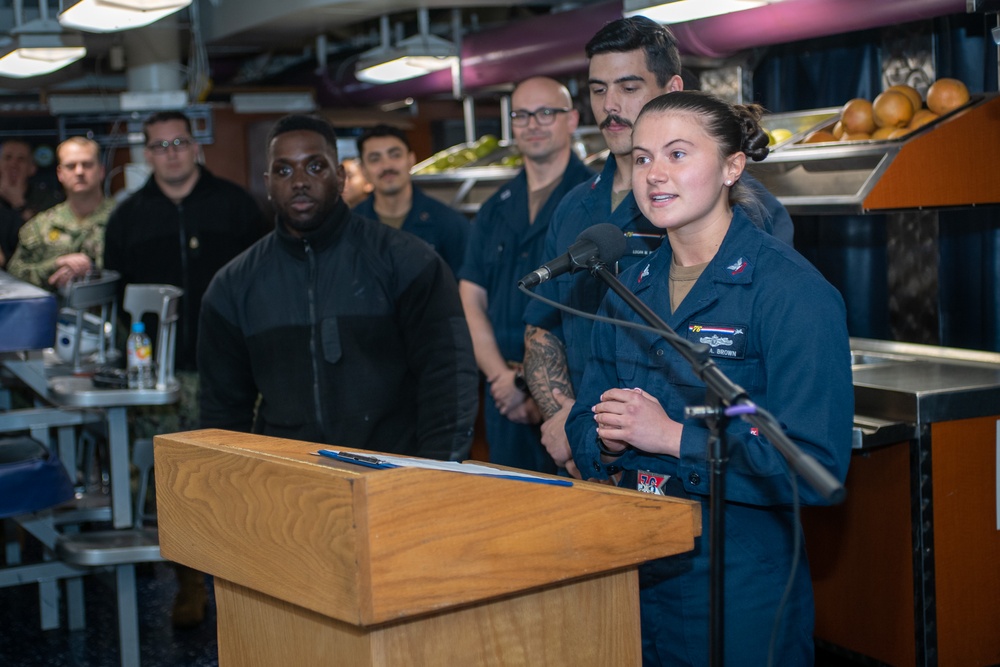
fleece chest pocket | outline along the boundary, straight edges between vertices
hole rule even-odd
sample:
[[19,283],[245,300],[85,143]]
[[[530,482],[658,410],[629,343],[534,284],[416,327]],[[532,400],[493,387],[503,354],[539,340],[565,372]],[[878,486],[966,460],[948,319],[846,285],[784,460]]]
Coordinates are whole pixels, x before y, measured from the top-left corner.
[[320,326],[321,345],[324,359],[329,363],[336,363],[342,357],[342,348],[340,334],[338,324],[338,320],[336,317],[323,319]]

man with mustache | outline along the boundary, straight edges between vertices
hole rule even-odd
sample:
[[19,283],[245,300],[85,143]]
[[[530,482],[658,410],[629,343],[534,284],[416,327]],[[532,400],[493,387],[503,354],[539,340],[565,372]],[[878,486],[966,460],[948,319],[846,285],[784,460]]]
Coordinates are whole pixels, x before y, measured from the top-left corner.
[[549,77],[534,77],[519,84],[512,94],[510,115],[514,141],[524,161],[524,169],[483,204],[474,221],[459,286],[475,349],[477,363],[487,382],[484,418],[491,462],[542,472],[556,472],[555,464],[541,445],[538,425],[542,418],[526,387],[521,370],[524,340],[523,312],[528,300],[517,288],[518,278],[535,269],[542,260],[542,247],[550,219],[562,197],[577,184],[589,178],[593,173],[574,155],[571,146],[579,117],[567,88]]
[[[627,251],[616,267],[620,273],[659,247],[663,232],[644,219],[632,194],[632,124],[645,103],[665,93],[682,90],[681,62],[676,40],[668,29],[647,18],[639,16],[611,21],[598,32],[585,47],[589,62],[589,85],[592,111],[611,154],[601,174],[578,186],[564,198],[549,227],[543,256],[546,260],[562,255],[584,229],[598,223],[611,222],[629,234]],[[525,312],[525,376],[531,393],[543,413],[542,442],[557,463],[577,475],[565,432],[565,423],[591,351],[592,320],[569,315],[538,301],[530,301]],[[585,273],[565,274],[540,286],[536,291],[543,296],[586,312],[596,312],[607,289],[604,283]],[[746,173],[741,178],[765,205],[748,212],[754,223],[791,245],[793,232],[791,218],[778,201]]]
[[354,215],[341,198],[343,168],[338,162],[335,130],[324,118],[292,114],[277,121],[268,138],[265,185],[276,212],[275,229],[219,271],[205,294],[199,331],[198,360],[202,378],[200,400],[201,427],[248,432],[338,446],[367,449],[446,460],[462,460],[469,455],[477,406],[475,361],[454,278],[441,257],[416,237]]
[[410,171],[417,161],[404,132],[392,126],[381,124],[365,130],[357,140],[358,153],[363,174],[373,188],[372,194],[353,209],[359,215],[414,234],[430,244],[442,257],[456,276],[461,267],[469,230],[468,220],[461,214],[426,194],[412,183]]

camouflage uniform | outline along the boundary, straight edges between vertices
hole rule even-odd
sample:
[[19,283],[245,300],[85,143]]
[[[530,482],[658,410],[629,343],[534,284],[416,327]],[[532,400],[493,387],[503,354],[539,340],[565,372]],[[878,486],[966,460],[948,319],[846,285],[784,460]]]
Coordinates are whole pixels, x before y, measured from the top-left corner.
[[105,224],[115,205],[114,199],[106,199],[88,216],[81,220],[76,217],[67,203],[62,203],[36,215],[21,227],[19,234],[19,244],[7,267],[8,273],[14,277],[51,290],[56,289],[47,282],[56,269],[55,260],[61,256],[78,252],[88,255],[98,269],[103,264]]

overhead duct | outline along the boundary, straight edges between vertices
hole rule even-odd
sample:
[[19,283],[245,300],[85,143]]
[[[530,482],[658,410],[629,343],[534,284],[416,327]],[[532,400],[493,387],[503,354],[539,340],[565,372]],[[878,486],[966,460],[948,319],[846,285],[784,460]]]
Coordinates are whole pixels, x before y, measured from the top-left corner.
[[[584,49],[586,42],[606,23],[621,17],[621,2],[609,2],[578,9],[510,23],[501,28],[464,35],[462,39],[461,60],[463,88],[467,90],[512,82],[512,71],[519,80],[531,76],[561,76],[585,70],[587,65]],[[351,76],[335,81],[323,77],[320,88],[321,100],[332,99],[349,102],[353,105],[374,104],[388,100],[452,93],[452,76],[450,71],[441,71],[415,79],[379,86],[359,82]]]
[[[683,54],[716,58],[729,56],[749,48],[797,41],[964,13],[968,0],[785,0],[778,3],[725,16],[718,16],[671,26]],[[507,24],[503,27],[466,35],[462,41],[461,58],[464,90],[468,90],[509,83],[532,76],[561,76],[586,71],[585,44],[604,24],[622,17],[622,4],[616,1]],[[447,94],[452,90],[451,72],[443,71],[407,81],[381,86],[360,83],[352,78],[334,82],[324,74],[319,86],[321,101],[347,101],[355,105],[373,104],[389,100]]]
[[966,0],[836,0],[786,0],[782,2],[740,12],[671,26],[683,53],[707,57],[725,57],[746,49],[766,45],[786,43],[929,19],[951,14],[966,13]]

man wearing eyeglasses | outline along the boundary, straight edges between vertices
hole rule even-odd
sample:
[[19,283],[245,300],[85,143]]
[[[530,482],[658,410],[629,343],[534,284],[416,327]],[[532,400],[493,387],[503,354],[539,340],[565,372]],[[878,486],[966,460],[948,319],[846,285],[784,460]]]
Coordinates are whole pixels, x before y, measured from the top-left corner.
[[523,170],[482,205],[472,227],[458,286],[473,342],[477,365],[486,379],[488,396],[484,402],[485,427],[491,462],[541,472],[555,472],[556,466],[540,443],[540,414],[525,385],[521,369],[524,347],[524,325],[522,319],[527,299],[516,287],[518,278],[535,269],[542,260],[542,246],[550,218],[564,194],[593,174],[571,151],[572,136],[577,127],[579,117],[567,88],[551,78],[535,77],[518,84],[512,95],[511,123],[514,141],[523,158]]
[[[134,437],[150,437],[158,433],[198,429],[197,394],[196,340],[202,296],[217,271],[262,236],[264,229],[262,213],[253,198],[242,187],[215,176],[199,164],[199,146],[194,137],[190,120],[178,110],[155,113],[144,121],[145,158],[152,172],[145,185],[118,205],[106,224],[104,267],[122,273],[122,286],[131,283],[158,283],[175,285],[183,289],[175,358],[176,374],[181,384],[181,399],[174,405],[132,410]],[[173,611],[173,624],[178,627],[193,626],[203,621],[207,599],[203,575],[185,568],[178,570],[179,588]],[[148,322],[147,331],[157,331]]]
[[145,158],[152,172],[144,186],[123,201],[109,219],[106,232],[105,267],[122,273],[122,283],[162,283],[175,285],[184,289],[175,363],[178,370],[195,370],[195,338],[202,294],[217,270],[259,238],[263,234],[262,213],[248,192],[235,184],[217,177],[199,164],[199,145],[194,139],[189,119],[178,110],[153,114],[144,122]]

